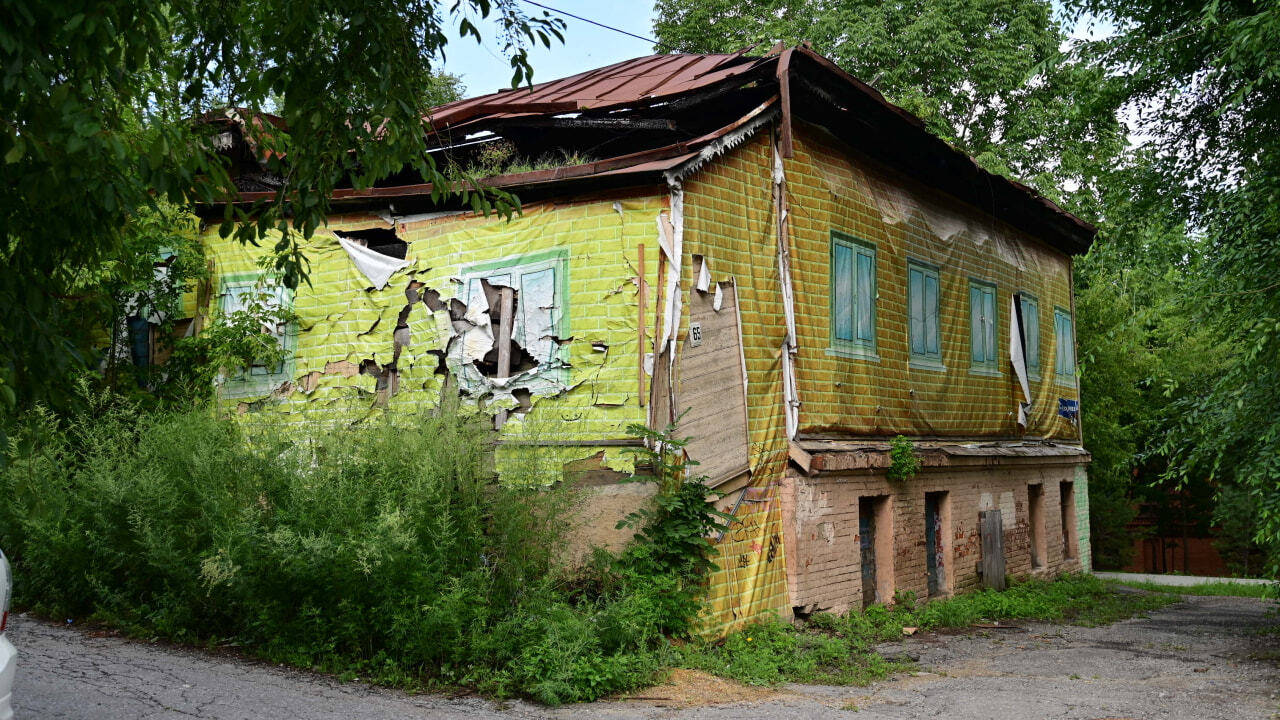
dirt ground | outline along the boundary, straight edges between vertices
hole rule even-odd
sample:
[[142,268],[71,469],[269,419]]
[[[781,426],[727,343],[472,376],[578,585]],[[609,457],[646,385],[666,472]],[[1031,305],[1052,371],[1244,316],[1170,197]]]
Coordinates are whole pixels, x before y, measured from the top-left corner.
[[416,696],[219,655],[98,636],[19,617],[9,632],[21,654],[14,696],[18,718],[115,719],[133,718],[294,719],[302,720],[412,718],[704,719],[879,718],[1020,719],[1034,718],[1223,720],[1280,719],[1280,620],[1275,614],[1276,603],[1244,598],[1190,597],[1151,615],[1100,628],[1082,628],[1034,623],[956,634],[925,634],[879,648],[887,656],[907,655],[918,660],[918,671],[861,688],[793,685],[774,689],[750,688],[693,671],[676,671],[669,681],[627,698],[552,709],[521,702],[498,705],[481,699]]

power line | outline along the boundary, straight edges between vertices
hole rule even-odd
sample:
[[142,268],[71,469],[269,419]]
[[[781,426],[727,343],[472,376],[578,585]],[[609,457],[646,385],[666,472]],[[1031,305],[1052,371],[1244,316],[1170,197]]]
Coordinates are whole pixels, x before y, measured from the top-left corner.
[[633,38],[648,42],[665,50],[676,51],[676,48],[651,38],[646,37],[592,20],[530,0],[520,0],[527,4],[535,6],[551,12],[557,13],[598,27],[616,32]]

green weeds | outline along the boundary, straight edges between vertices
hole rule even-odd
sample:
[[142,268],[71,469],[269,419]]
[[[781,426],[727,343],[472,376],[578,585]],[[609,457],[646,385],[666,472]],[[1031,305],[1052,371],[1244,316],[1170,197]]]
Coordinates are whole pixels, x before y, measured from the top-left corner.
[[1015,619],[1051,621],[1097,626],[1143,613],[1178,601],[1169,595],[1115,594],[1107,584],[1091,576],[1071,575],[1051,582],[1036,580],[1015,584],[1003,592],[987,590],[917,605],[910,593],[900,594],[893,606],[878,605],[844,615],[817,613],[797,627],[777,620],[752,625],[728,636],[723,642],[691,645],[680,649],[680,664],[755,685],[772,685],[788,681],[861,686],[910,667],[910,663],[883,657],[873,650],[877,644],[901,639],[904,626],[924,631],[946,627],[964,627],[981,622]]
[[1280,599],[1280,582],[1265,584],[1251,584],[1224,582],[1209,583],[1186,586],[1170,586],[1153,583],[1133,581],[1111,581],[1112,585],[1175,595],[1247,597],[1265,599]]

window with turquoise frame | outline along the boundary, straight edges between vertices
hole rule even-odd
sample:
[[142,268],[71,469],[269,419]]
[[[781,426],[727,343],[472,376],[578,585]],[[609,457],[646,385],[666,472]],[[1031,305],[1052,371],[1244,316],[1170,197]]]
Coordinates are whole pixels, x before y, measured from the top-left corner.
[[[297,326],[291,322],[274,322],[265,328],[287,352],[287,360],[270,367],[263,363],[254,363],[246,371],[222,379],[221,396],[229,398],[251,397],[268,394],[293,377],[297,339]],[[259,273],[244,273],[225,275],[220,281],[219,312],[224,316],[246,309],[255,298],[269,310],[281,309],[292,310],[295,294],[275,278]]]
[[915,261],[909,261],[907,270],[908,280],[908,326],[910,357],[910,366],[942,370],[940,318],[940,282],[937,267]]
[[1018,299],[1021,315],[1022,325],[1024,354],[1028,375],[1035,377],[1040,376],[1040,341],[1038,301],[1033,295],[1025,292],[1019,292]]
[[970,299],[971,372],[982,374],[999,374],[997,336],[998,338],[997,291],[995,285],[981,280],[970,280]]
[[[467,304],[483,301],[484,295],[481,279],[495,285],[512,287],[516,294],[516,305],[511,338],[538,364],[537,375],[565,382],[568,378],[565,350],[556,339],[570,335],[568,323],[568,252],[561,249],[553,249],[469,265],[459,269],[464,284]],[[468,377],[461,379],[467,385]]]
[[1073,320],[1071,314],[1068,310],[1055,306],[1055,374],[1059,383],[1075,387],[1076,379],[1073,326]]
[[830,351],[835,354],[859,357],[875,357],[877,349],[876,338],[876,251],[874,245],[859,240],[838,231],[831,232],[830,276]]

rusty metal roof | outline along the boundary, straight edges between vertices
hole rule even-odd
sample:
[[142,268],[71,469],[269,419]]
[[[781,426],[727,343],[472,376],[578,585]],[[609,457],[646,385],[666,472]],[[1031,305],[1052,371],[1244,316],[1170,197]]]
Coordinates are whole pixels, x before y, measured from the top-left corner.
[[685,94],[742,75],[776,58],[747,57],[741,52],[732,54],[675,54],[640,57],[527,88],[501,90],[495,93],[454,102],[433,109],[426,118],[437,131],[479,118],[505,118],[531,114],[564,113],[633,105]]
[[[425,118],[442,146],[454,145],[449,135],[489,129],[503,135],[510,123],[580,112],[593,117],[635,118],[629,111],[640,111],[639,116],[662,116],[667,102],[675,114],[687,98],[696,103],[739,89],[755,88],[769,95],[765,106],[776,102],[780,112],[780,139],[784,156],[790,156],[791,116],[794,112],[858,131],[843,134],[863,152],[943,192],[1032,232],[1070,254],[1086,252],[1097,229],[1021,183],[985,171],[970,157],[929,132],[924,122],[807,47],[785,48],[779,45],[763,56],[746,56],[747,49],[733,54],[674,54],[640,57],[549,82],[453,102],[430,110]],[[713,102],[727,124],[698,136],[649,136],[653,145],[634,147],[595,162],[488,178],[482,184],[512,188],[542,186],[606,175],[648,182],[689,159],[701,148],[727,134],[764,106],[743,114],[742,106]],[[430,194],[430,184],[335,190],[334,201]],[[271,193],[242,193],[240,201],[263,199]]]

